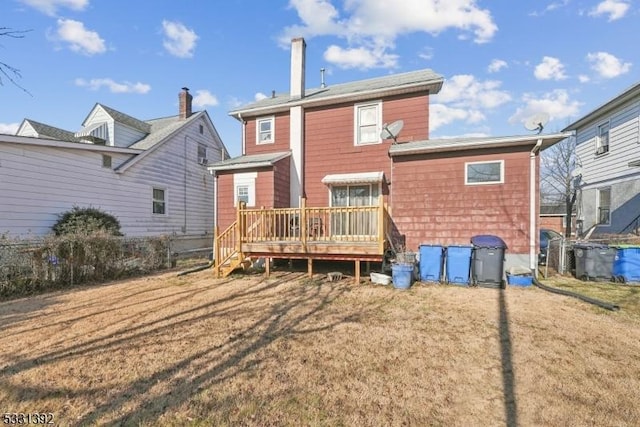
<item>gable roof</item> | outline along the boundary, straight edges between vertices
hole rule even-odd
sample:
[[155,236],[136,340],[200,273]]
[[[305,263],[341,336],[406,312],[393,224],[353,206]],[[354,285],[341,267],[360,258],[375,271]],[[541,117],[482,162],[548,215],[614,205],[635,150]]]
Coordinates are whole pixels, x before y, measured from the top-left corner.
[[22,123],[18,129],[22,129],[25,124],[29,124],[38,134],[40,138],[49,138],[64,141],[74,142],[78,142],[80,140],[75,137],[74,133],[69,131],[48,125],[29,119],[24,119]]
[[242,116],[264,114],[287,110],[291,107],[301,105],[307,107],[334,104],[341,102],[355,101],[373,99],[377,97],[416,92],[427,91],[433,94],[438,93],[442,86],[443,77],[428,69],[421,70],[340,84],[330,85],[323,88],[307,89],[303,98],[292,99],[288,93],[276,95],[247,105],[232,111],[228,114],[238,119]]
[[150,133],[150,126],[147,122],[140,120],[111,108],[97,102],[94,107],[87,116],[82,123],[83,127],[93,112],[97,108],[101,108],[112,118],[117,122],[124,124],[132,128],[140,131],[146,133]]
[[541,139],[542,143],[541,149],[544,149],[570,136],[570,133],[558,133],[554,134],[537,134],[517,136],[487,137],[472,137],[450,138],[423,140],[390,145],[389,153],[390,157],[427,153],[458,151],[474,149],[493,148],[500,148],[504,147],[532,145]]
[[629,101],[634,99],[640,97],[640,81],[620,94],[583,116],[583,117],[572,123],[562,130],[563,132],[567,131],[576,130],[592,121],[594,121],[605,115]]
[[211,171],[232,170],[237,170],[273,166],[278,161],[291,155],[290,150],[285,152],[265,153],[264,154],[246,155],[224,160],[210,164],[207,168]]

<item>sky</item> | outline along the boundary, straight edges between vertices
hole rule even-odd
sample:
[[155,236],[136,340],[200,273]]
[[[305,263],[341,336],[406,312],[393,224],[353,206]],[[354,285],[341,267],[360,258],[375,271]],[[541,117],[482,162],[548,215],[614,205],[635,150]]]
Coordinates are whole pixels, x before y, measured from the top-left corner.
[[429,68],[445,78],[441,93],[430,97],[430,137],[522,135],[528,133],[523,122],[534,114],[545,113],[551,117],[543,132],[556,132],[638,82],[640,54],[636,39],[640,21],[640,0],[188,0],[107,0],[0,0],[0,33],[11,33],[0,37],[0,63],[18,70],[19,74],[0,75],[0,133],[14,133],[25,118],[76,132],[96,102],[143,120],[177,115],[179,91],[187,86],[194,97],[194,112],[206,109],[231,156],[241,155],[241,125],[227,112],[268,95],[289,92],[291,38],[306,38],[306,88],[320,87],[322,67],[328,85]]

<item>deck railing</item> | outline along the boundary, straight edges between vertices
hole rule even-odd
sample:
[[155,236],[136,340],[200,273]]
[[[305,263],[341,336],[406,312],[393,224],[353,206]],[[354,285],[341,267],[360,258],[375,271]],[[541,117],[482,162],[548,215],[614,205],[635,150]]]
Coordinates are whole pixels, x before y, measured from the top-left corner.
[[383,200],[376,206],[324,207],[307,207],[303,198],[299,208],[247,209],[240,203],[237,214],[239,230],[239,236],[243,242],[252,243],[273,241],[310,242],[378,242],[382,249],[385,239],[387,219],[386,210]]

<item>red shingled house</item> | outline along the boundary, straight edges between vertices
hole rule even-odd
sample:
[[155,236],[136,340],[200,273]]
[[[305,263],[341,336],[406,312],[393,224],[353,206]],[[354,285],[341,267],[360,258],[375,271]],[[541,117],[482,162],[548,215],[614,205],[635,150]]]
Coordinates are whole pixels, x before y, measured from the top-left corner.
[[[429,95],[438,93],[443,83],[441,76],[428,69],[312,89],[305,89],[305,43],[303,39],[293,39],[291,52],[291,88],[288,94],[277,94],[230,112],[242,124],[242,155],[208,166],[216,178],[216,272],[225,275],[245,257],[288,258],[308,259],[310,272],[313,259],[354,260],[358,277],[361,261],[381,261],[388,246],[417,251],[420,244],[468,244],[471,236],[478,234],[497,234],[508,244],[507,264],[536,265],[539,204],[538,154],[541,150],[565,138],[565,134],[429,140]],[[383,126],[399,120],[405,123],[396,140],[381,138]]]

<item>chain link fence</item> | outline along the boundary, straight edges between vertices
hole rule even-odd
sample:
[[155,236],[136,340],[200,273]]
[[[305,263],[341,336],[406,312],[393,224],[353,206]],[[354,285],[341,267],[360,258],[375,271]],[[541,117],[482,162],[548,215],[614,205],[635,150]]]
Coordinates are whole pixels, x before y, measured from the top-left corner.
[[176,260],[193,257],[206,257],[211,251],[210,247],[192,247],[203,244],[191,242],[183,237],[177,238],[163,237],[128,238],[100,235],[87,236],[71,235],[27,241],[0,239],[0,298],[32,294],[47,289],[58,289],[86,283],[98,283],[110,280],[146,274],[175,266]]

